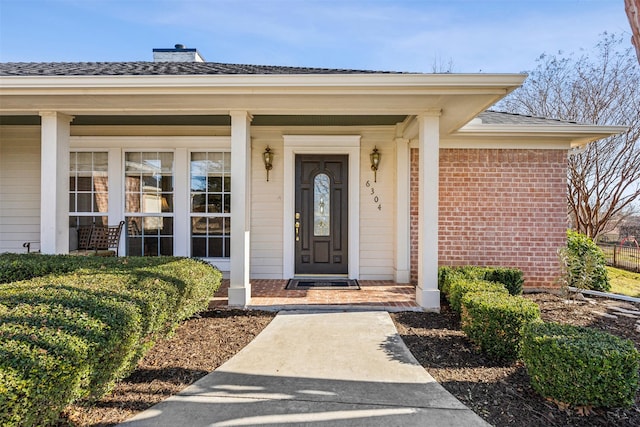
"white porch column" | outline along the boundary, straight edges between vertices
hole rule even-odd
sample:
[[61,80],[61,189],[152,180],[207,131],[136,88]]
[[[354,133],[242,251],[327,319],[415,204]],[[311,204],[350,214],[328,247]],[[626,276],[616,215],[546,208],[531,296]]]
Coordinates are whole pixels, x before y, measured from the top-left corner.
[[419,135],[419,190],[418,253],[418,281],[416,289],[416,302],[425,309],[431,311],[440,311],[440,295],[437,282],[438,272],[438,203],[439,195],[438,191],[439,169],[439,112],[433,112],[418,117]]
[[396,283],[410,283],[410,153],[409,140],[404,138],[396,138],[396,171],[397,175],[396,186],[396,254],[394,274],[394,279]]
[[49,111],[40,113],[41,119],[41,179],[40,234],[41,252],[47,254],[64,254],[69,252],[69,153],[70,123],[74,117],[57,112]]
[[250,213],[251,207],[251,157],[250,124],[252,117],[247,111],[230,111],[231,121],[231,238],[230,276],[230,286],[228,292],[228,302],[230,306],[245,306],[251,303],[251,285],[249,281],[250,267],[250,223],[251,217]]

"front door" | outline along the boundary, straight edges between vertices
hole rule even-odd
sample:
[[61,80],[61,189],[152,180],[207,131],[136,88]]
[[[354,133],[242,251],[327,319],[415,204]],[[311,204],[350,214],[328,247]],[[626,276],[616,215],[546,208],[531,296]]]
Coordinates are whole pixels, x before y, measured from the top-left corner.
[[348,155],[296,155],[295,176],[295,216],[294,223],[296,228],[295,239],[295,275],[313,274],[348,274]]

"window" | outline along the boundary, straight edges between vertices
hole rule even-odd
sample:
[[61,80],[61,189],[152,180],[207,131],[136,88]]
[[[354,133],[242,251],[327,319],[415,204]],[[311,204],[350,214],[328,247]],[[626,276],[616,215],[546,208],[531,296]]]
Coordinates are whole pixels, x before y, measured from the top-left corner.
[[321,173],[314,178],[314,236],[329,236],[330,224],[330,179],[328,175]]
[[94,224],[103,226],[108,224],[108,152],[70,152],[69,193],[69,228],[76,229],[81,226]]
[[125,208],[127,228],[127,255],[132,256],[146,256],[173,255],[173,206],[174,156],[172,152],[126,152],[125,157]]
[[190,162],[190,208],[191,230],[191,256],[207,258],[230,258],[230,210],[231,156],[229,152],[192,152]]

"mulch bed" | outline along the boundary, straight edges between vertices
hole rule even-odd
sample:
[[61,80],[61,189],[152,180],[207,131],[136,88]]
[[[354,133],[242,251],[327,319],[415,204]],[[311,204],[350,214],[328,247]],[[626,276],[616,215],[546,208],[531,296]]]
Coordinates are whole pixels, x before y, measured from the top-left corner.
[[268,325],[276,313],[257,311],[227,310],[211,310],[187,321],[181,325],[170,339],[156,343],[139,364],[137,369],[126,379],[117,384],[113,392],[93,404],[79,404],[71,405],[67,408],[64,421],[59,425],[98,426],[110,426],[121,422],[178,392],[224,363],[244,347]]
[[[521,362],[505,364],[492,359],[474,348],[460,329],[459,316],[444,304],[441,313],[400,313],[392,315],[401,336],[413,354],[429,373],[451,393],[491,424],[495,426],[515,425],[524,427],[535,426],[640,426],[640,393],[636,397],[636,405],[629,409],[595,410],[594,414],[582,417],[574,410],[561,410],[553,403],[546,400],[535,393],[530,385],[526,369]],[[568,300],[549,294],[531,294],[524,296],[538,303],[544,320],[596,328],[632,340],[640,349],[640,333],[636,332],[635,319],[621,316],[614,320],[595,313],[615,313],[609,309],[611,301],[606,299]]]
[[[444,303],[441,314],[408,312],[391,314],[405,343],[428,372],[450,392],[494,426],[640,426],[640,395],[631,409],[595,410],[595,414],[584,417],[573,411],[560,410],[556,405],[540,397],[531,389],[525,367],[521,363],[505,364],[493,360],[475,349],[460,330],[458,316]],[[113,393],[93,404],[76,404],[68,408],[62,425],[107,426],[117,424],[177,392],[224,363],[246,345],[271,321],[275,314],[270,312],[227,310],[221,309],[206,312],[180,326],[171,339],[157,343],[130,377],[118,384]],[[550,294],[533,294],[525,296],[540,305],[544,320],[594,327],[633,340],[640,349],[640,335],[635,328],[635,319],[622,316],[613,319],[597,314],[609,311],[609,300],[597,299],[569,302]]]

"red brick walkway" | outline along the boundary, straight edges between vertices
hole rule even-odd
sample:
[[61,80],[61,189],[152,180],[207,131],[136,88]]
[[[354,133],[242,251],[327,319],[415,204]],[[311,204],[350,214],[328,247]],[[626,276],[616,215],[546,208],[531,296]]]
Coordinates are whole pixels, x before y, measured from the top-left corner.
[[[287,280],[251,280],[252,290],[252,296],[251,303],[248,308],[255,308],[271,310],[307,308],[320,308],[328,306],[350,308],[369,308],[398,311],[421,310],[415,302],[415,286],[408,284],[398,284],[392,281],[359,280],[361,290],[285,290]],[[211,301],[211,306],[228,306],[227,290],[229,285],[229,280],[224,280],[220,289]]]

